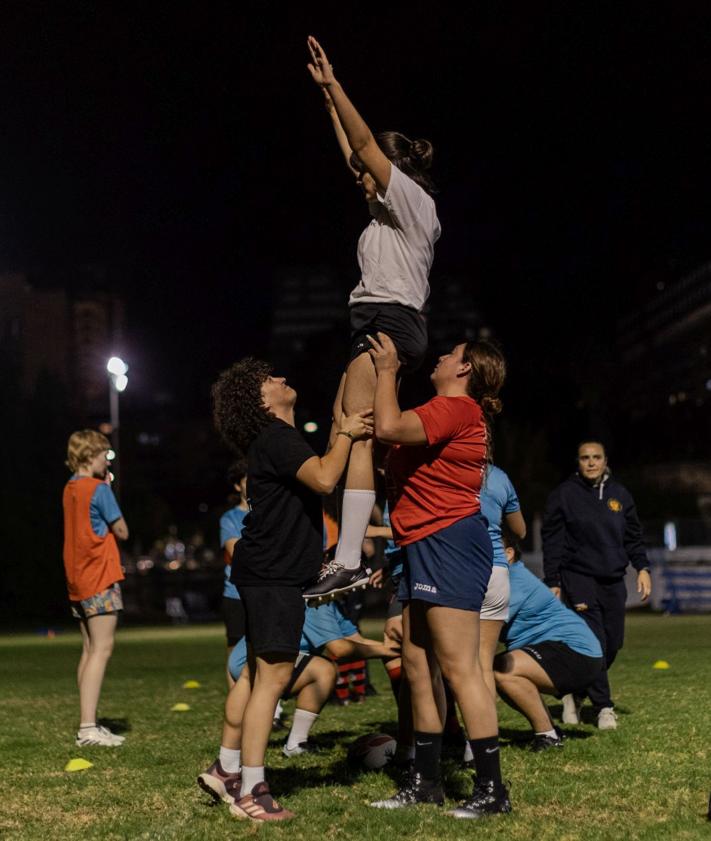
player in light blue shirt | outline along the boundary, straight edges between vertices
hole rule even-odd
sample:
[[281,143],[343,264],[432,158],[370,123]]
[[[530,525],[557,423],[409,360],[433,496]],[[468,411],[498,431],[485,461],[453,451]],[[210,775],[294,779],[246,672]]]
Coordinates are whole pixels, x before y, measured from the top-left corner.
[[[511,481],[504,470],[489,464],[480,494],[481,511],[488,523],[488,532],[493,546],[493,568],[480,613],[480,637],[479,656],[484,680],[495,698],[496,692],[493,671],[493,661],[502,628],[509,615],[509,569],[502,541],[502,528],[504,524],[521,540],[526,536],[526,526],[517,494]],[[465,760],[469,759],[468,744],[465,753]]]
[[508,569],[508,564],[502,540],[502,524],[505,520],[507,526],[522,540],[525,536],[525,523],[519,522],[519,518],[512,516],[521,512],[521,506],[515,489],[508,475],[500,468],[492,464],[487,467],[486,476],[480,494],[481,511],[488,521],[488,530],[494,551],[493,564]]
[[583,620],[559,601],[545,584],[529,571],[520,560],[520,552],[514,539],[504,529],[503,540],[509,568],[511,594],[509,619],[501,636],[508,650],[494,659],[494,671],[497,690],[503,699],[526,716],[535,732],[531,748],[536,751],[562,746],[562,733],[554,726],[540,692],[560,697],[569,692],[580,692],[593,681],[603,666],[602,651],[598,640]]
[[[247,501],[246,474],[247,466],[245,460],[240,459],[231,465],[226,475],[239,501],[220,517],[220,545],[223,551],[224,562],[223,597],[222,601],[223,617],[226,632],[228,655],[245,635],[245,614],[237,589],[231,580],[232,559],[236,545],[241,536],[243,525],[249,510]],[[228,686],[232,686],[233,682],[228,665],[227,672]]]

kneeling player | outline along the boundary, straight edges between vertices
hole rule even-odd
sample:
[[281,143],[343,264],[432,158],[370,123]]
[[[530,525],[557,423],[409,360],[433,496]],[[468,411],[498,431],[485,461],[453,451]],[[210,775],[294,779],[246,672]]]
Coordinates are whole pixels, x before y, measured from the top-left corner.
[[540,692],[560,697],[565,694],[582,692],[595,678],[603,666],[602,650],[597,639],[584,621],[560,602],[545,584],[530,572],[520,560],[520,550],[510,535],[504,532],[504,545],[509,566],[510,584],[509,620],[500,637],[508,649],[494,660],[494,675],[497,689],[503,700],[519,711],[529,720],[534,732],[531,749],[538,751],[562,746],[562,735],[554,726]]
[[[285,756],[290,757],[313,751],[313,747],[308,741],[308,735],[334,688],[336,675],[334,664],[320,654],[336,659],[347,656],[357,656],[363,659],[374,658],[391,658],[399,654],[397,647],[368,639],[360,635],[356,627],[345,615],[337,601],[316,608],[307,606],[300,646],[300,652],[282,698],[296,697],[296,707],[290,732],[283,749]],[[198,779],[199,785],[216,799],[228,802],[232,813],[239,818],[249,817],[239,805],[242,780],[241,763],[242,720],[250,694],[250,684],[246,645],[244,638],[232,651],[229,662],[229,670],[235,682],[227,697],[221,747],[218,758]],[[261,820],[269,820],[268,813]]]

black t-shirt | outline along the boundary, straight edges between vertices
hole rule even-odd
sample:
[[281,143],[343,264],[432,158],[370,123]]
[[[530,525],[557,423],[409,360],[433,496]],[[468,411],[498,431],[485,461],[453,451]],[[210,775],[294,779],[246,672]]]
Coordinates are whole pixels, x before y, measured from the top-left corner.
[[236,546],[232,565],[231,580],[237,585],[263,585],[268,584],[306,586],[316,577],[321,565],[323,548],[323,529],[322,506],[320,497],[296,479],[296,474],[302,465],[315,454],[296,429],[278,418],[263,429],[248,449],[247,487],[250,511],[245,519],[241,537]]

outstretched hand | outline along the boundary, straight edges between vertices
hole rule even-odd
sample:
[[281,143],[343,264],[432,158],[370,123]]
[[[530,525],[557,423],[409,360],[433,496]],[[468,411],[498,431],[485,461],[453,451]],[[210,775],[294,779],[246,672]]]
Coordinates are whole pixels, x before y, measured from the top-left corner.
[[376,338],[369,335],[367,337],[372,347],[368,351],[373,360],[376,370],[378,374],[388,370],[396,372],[400,366],[396,348],[390,337],[386,333],[378,332]]
[[321,87],[326,88],[335,81],[335,77],[333,73],[333,68],[319,42],[312,36],[308,36],[307,40],[307,44],[312,60],[307,66],[315,83]]

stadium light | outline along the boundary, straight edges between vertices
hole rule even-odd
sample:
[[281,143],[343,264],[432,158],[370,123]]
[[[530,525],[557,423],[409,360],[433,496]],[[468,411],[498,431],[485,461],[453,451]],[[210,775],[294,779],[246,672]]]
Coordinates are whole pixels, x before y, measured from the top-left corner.
[[109,373],[115,376],[122,376],[126,374],[128,370],[127,364],[119,357],[113,356],[108,360],[106,368]]
[[127,373],[130,367],[119,357],[113,355],[106,364],[106,369],[109,375],[110,419],[112,431],[113,454],[117,464],[115,480],[115,489],[118,497],[120,494],[120,465],[118,465],[119,443],[119,394],[126,390],[128,383]]

